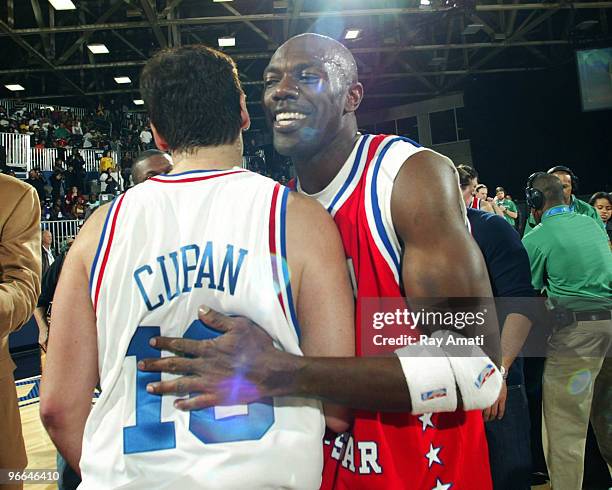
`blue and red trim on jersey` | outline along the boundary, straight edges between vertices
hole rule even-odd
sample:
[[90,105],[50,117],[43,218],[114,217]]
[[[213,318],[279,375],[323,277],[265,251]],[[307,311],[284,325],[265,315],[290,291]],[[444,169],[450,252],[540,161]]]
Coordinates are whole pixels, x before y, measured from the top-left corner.
[[[90,280],[89,285],[93,303],[94,311],[97,309],[98,298],[104,273],[107,263],[115,232],[118,215],[122,205],[125,194],[122,194],[113,201],[106,217],[97,250],[94,259],[90,273]],[[98,263],[101,256],[102,259],[98,268]]]
[[362,155],[366,144],[371,137],[370,135],[363,135],[356,154],[355,159],[350,172],[345,182],[332,200],[326,211],[334,216],[334,208],[340,200],[356,178],[358,173],[359,168],[362,160]]
[[394,137],[384,143],[383,147],[380,151],[374,164],[370,194],[373,215],[377,232],[383,244],[391,259],[396,271],[400,272],[400,259],[398,255],[398,251],[392,245],[387,231],[384,225],[378,199],[377,184],[378,174],[385,155],[390,148],[398,141],[407,141],[414,145],[409,139],[400,137]]
[[242,169],[231,169],[227,170],[194,170],[173,174],[161,174],[147,180],[162,183],[181,183],[202,181],[224,176],[240,173],[248,172],[248,170]]
[[294,304],[290,280],[290,274],[287,262],[286,239],[286,210],[288,197],[290,189],[279,184],[276,184],[273,191],[270,210],[269,231],[269,244],[274,288],[277,293],[279,302],[289,324],[294,328],[299,340],[300,337],[300,330]]

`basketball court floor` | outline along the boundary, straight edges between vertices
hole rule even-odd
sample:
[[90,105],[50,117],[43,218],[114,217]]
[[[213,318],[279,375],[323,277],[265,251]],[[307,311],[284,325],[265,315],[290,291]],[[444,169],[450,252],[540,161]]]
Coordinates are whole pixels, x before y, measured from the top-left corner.
[[[16,382],[17,394],[19,401],[20,413],[24,438],[28,457],[28,465],[27,469],[56,469],[56,453],[54,445],[50,440],[40,420],[39,411],[39,390],[40,376],[36,376],[22,380]],[[23,489],[34,490],[54,490],[58,487],[54,484],[26,484]]]

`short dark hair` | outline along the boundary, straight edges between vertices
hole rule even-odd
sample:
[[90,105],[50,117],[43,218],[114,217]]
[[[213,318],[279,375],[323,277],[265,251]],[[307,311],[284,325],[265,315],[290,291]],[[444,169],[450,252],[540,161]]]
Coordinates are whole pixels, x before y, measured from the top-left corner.
[[157,149],[150,149],[142,152],[137,155],[133,162],[134,167],[135,166],[140,162],[145,160],[153,156],[160,155],[167,155],[166,153]]
[[198,147],[215,146],[231,143],[239,137],[241,126],[241,117],[240,100],[243,93],[241,87],[235,62],[224,53],[201,45],[193,45],[161,50],[145,65],[140,78],[140,86],[152,123],[172,151],[191,151]]
[[487,188],[488,191],[488,187],[484,184],[478,184],[475,189],[475,191],[478,191],[483,188]]
[[604,192],[595,192],[597,193],[593,194],[589,200],[589,204],[593,206],[595,205],[595,201],[599,199],[606,199],[612,206],[612,194]]
[[470,184],[470,181],[478,177],[476,170],[472,167],[465,164],[461,164],[457,166],[457,170],[459,174],[460,185],[463,190]]
[[500,186],[496,188],[496,193],[500,192],[504,192],[505,194],[505,189],[502,187]]
[[560,180],[555,175],[541,173],[532,181],[532,187],[541,191],[544,197],[544,202],[547,204],[555,204],[564,202],[563,186]]

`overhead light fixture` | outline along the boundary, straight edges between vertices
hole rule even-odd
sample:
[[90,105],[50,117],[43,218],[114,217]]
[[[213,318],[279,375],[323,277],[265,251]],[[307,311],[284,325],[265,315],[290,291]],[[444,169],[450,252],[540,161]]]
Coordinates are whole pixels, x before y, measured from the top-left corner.
[[470,25],[466,26],[463,32],[463,35],[470,35],[475,34],[485,27],[481,24],[468,24]]
[[213,0],[213,2],[229,2],[234,0]]
[[288,1],[286,0],[274,0],[273,3],[273,8],[278,10],[283,9],[287,9],[288,7]]
[[109,53],[109,51],[107,47],[103,44],[88,44],[87,46],[90,51],[94,54],[105,54]]
[[420,0],[420,6],[431,6],[431,0]]
[[231,47],[235,46],[236,42],[235,37],[229,36],[227,37],[222,37],[218,38],[218,46],[221,47]]
[[599,24],[599,21],[595,20],[585,20],[576,25],[576,29],[579,30],[588,30],[594,27]]
[[144,100],[140,99],[134,99],[133,102],[136,105],[144,105]]
[[434,57],[430,60],[429,65],[432,66],[438,66],[442,65],[446,62],[446,58],[444,57]]
[[131,79],[128,77],[114,77],[115,82],[118,84],[127,84],[131,83]]
[[345,34],[345,39],[348,40],[353,40],[358,38],[360,33],[360,29],[348,29]]
[[56,10],[74,10],[77,8],[76,7],[72,1],[73,0],[49,0],[49,2],[53,7]]
[[4,86],[11,91],[22,91],[26,89],[22,86],[18,84],[8,84]]

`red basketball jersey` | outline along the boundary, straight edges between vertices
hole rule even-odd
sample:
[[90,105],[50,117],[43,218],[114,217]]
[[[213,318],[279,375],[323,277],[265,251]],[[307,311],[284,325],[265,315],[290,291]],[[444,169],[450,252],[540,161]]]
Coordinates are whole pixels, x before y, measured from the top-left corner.
[[478,197],[474,196],[473,196],[467,206],[469,208],[477,209],[481,209],[481,201]]
[[[450,413],[416,416],[406,413],[356,411],[352,433],[342,435],[331,441],[325,441],[325,458],[322,489],[357,490],[361,489],[460,490],[490,490],[491,486],[488,452],[481,411]],[[420,151],[430,151],[405,138],[385,135],[362,135],[341,170],[324,190],[312,196],[325,206],[334,219],[342,237],[356,296],[356,347],[359,355],[361,348],[361,302],[366,298],[401,297],[400,247],[391,218],[391,195],[394,179],[407,158]]]

